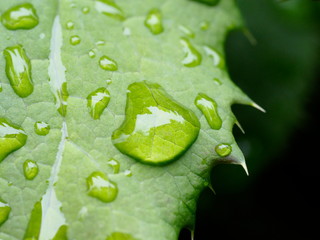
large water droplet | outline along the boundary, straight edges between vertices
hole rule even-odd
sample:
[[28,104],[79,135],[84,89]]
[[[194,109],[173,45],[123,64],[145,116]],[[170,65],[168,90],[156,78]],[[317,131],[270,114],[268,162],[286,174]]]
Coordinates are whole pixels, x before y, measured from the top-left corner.
[[217,67],[222,68],[225,66],[225,62],[222,56],[214,49],[210,47],[206,46],[204,46],[204,49],[207,55],[211,58],[212,58],[213,62],[213,65]]
[[7,203],[0,198],[0,228],[2,224],[8,219],[11,209],[11,208],[8,203]]
[[117,196],[118,192],[118,189],[116,184],[108,179],[108,177],[102,172],[95,171],[87,179],[88,195],[92,197],[94,197],[104,202],[110,202],[114,201]]
[[214,6],[218,4],[220,0],[191,0],[194,1],[205,4],[210,6]]
[[120,164],[117,160],[113,159],[110,159],[107,164],[112,167],[113,171],[114,175],[115,174],[119,173],[120,169]]
[[34,127],[35,133],[39,135],[43,136],[47,135],[50,131],[50,125],[44,122],[40,121],[36,122],[35,121]]
[[150,10],[144,22],[146,27],[154,34],[159,34],[162,32],[163,32],[162,18],[160,10],[156,9],[151,9],[153,10]]
[[114,232],[105,239],[107,240],[137,240],[136,238],[132,237],[132,235],[124,233],[118,232]]
[[99,64],[102,69],[110,71],[116,71],[118,69],[118,65],[117,65],[116,61],[106,56],[102,56],[99,61]]
[[100,117],[106,107],[107,107],[110,100],[110,94],[108,90],[106,88],[102,87],[101,87],[89,94],[87,98],[87,105],[90,111],[90,115],[91,115],[93,119],[100,119]]
[[4,12],[1,17],[1,21],[2,23],[6,28],[10,30],[25,29],[31,29],[38,25],[39,21],[39,19],[36,13],[36,11],[32,4],[28,3],[24,3],[13,7]]
[[207,121],[211,128],[216,130],[220,129],[222,125],[222,121],[218,113],[217,104],[214,100],[207,96],[207,95],[201,93],[196,97],[195,101],[195,105],[201,110],[205,117]]
[[232,150],[232,148],[229,144],[221,143],[222,144],[218,144],[215,148],[216,153],[220,156],[223,157],[225,157],[231,154]]
[[24,146],[27,140],[27,136],[23,129],[20,128],[10,123],[6,120],[2,118],[0,118],[0,162],[8,155],[12,152],[17,150],[23,146]]
[[80,44],[81,40],[81,39],[78,35],[74,35],[70,37],[70,44],[72,45],[76,45]]
[[3,52],[5,57],[6,63],[6,74],[8,78],[13,89],[17,95],[24,98],[30,95],[33,91],[33,84],[31,74],[31,66],[30,61],[25,52],[24,48],[20,45],[15,45],[17,46],[7,47]]
[[37,175],[39,171],[39,170],[38,166],[36,162],[32,160],[26,160],[23,164],[23,168],[24,174],[26,178],[26,179],[30,180],[34,179]]
[[119,151],[145,163],[158,164],[162,164],[176,159],[188,149],[196,139],[199,132],[200,124],[194,113],[171,98],[159,85],[145,82],[137,82],[130,85],[128,89],[126,111],[126,118],[120,127],[114,131],[112,136],[113,144],[117,147]]
[[39,238],[41,228],[42,214],[42,209],[41,202],[36,202],[30,216],[26,231],[25,232],[23,239],[26,240],[38,240]]
[[121,8],[116,4],[114,0],[96,0],[95,5],[95,7],[97,11],[106,15],[122,21],[125,19],[125,15]]
[[181,40],[180,41],[183,47],[183,49],[185,53],[185,57],[182,62],[186,67],[194,67],[200,65],[201,63],[202,58],[201,55],[194,47],[190,42],[189,40],[185,38],[181,38]]

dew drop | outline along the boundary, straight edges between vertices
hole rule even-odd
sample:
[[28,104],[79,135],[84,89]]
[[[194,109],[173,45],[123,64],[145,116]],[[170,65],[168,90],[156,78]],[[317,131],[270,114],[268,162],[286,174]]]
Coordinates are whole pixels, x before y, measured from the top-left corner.
[[35,178],[37,175],[39,171],[39,168],[36,162],[32,160],[29,159],[27,160],[23,163],[23,170],[25,177],[27,180],[31,180]]
[[121,8],[116,4],[114,0],[96,0],[95,3],[95,7],[97,11],[101,13],[116,19],[122,21],[125,19],[125,15]]
[[193,38],[195,37],[195,35],[193,31],[189,28],[185,26],[181,25],[178,26],[178,27],[180,31],[188,37]]
[[159,34],[163,32],[162,17],[160,10],[156,9],[153,9],[148,12],[150,13],[148,13],[144,23],[145,23],[145,26],[154,34]]
[[96,54],[94,50],[90,50],[88,53],[88,54],[90,58],[94,58],[96,55]]
[[6,28],[10,30],[25,29],[31,29],[38,25],[39,21],[39,19],[36,13],[36,11],[32,4],[28,3],[24,3],[13,7],[4,12],[1,17],[1,21],[2,23]]
[[136,238],[132,237],[132,235],[124,233],[118,232],[114,232],[105,239],[107,240],[137,240]]
[[223,157],[225,157],[231,154],[232,150],[232,148],[229,144],[221,143],[222,144],[218,144],[215,148],[216,153],[220,156]]
[[31,64],[29,59],[25,52],[24,48],[20,45],[16,45],[14,46],[8,47],[3,51],[5,58],[6,62],[6,66],[5,70],[8,78],[13,89],[17,95],[23,98],[28,96],[32,93],[34,88],[31,75]]
[[23,146],[24,146],[27,140],[27,136],[23,129],[10,123],[6,120],[2,118],[0,118],[0,162],[7,156],[12,152],[17,150]]
[[214,6],[218,4],[220,0],[191,0],[194,1],[205,4],[210,6]]
[[94,119],[100,119],[100,117],[104,110],[108,105],[110,100],[110,94],[108,90],[106,88],[102,87],[101,87],[89,94],[87,98],[87,105],[89,109],[91,117]]
[[90,12],[90,8],[88,7],[83,7],[82,9],[82,13],[86,14]]
[[214,100],[207,96],[207,95],[200,93],[196,98],[195,100],[195,104],[201,111],[204,115],[208,123],[211,128],[216,130],[220,129],[222,125],[222,121],[218,113],[217,104]]
[[99,66],[103,69],[109,71],[116,71],[118,69],[118,65],[117,65],[116,61],[115,61],[112,59],[104,55],[104,56],[101,57],[99,61]]
[[213,65],[217,67],[222,68],[225,66],[225,62],[221,55],[214,49],[210,47],[206,46],[203,47],[208,57],[209,56],[213,61]]
[[0,226],[8,219],[11,209],[11,208],[8,203],[7,203],[0,198]]
[[210,23],[208,21],[204,21],[200,23],[200,29],[204,31],[208,30],[210,26]]
[[66,28],[69,30],[72,30],[74,27],[74,22],[70,21],[69,20],[66,24]]
[[114,175],[115,174],[119,173],[120,169],[120,164],[117,160],[113,159],[110,159],[107,164],[112,167],[113,171]]
[[127,101],[125,119],[121,126],[113,132],[112,139],[115,146],[121,152],[143,162],[153,164],[162,164],[176,159],[184,153],[191,146],[198,136],[200,124],[194,113],[174,100],[157,84],[142,82],[137,82],[132,84],[128,88]]
[[116,184],[108,179],[108,178],[104,173],[97,171],[91,174],[87,179],[87,181],[88,195],[92,197],[96,198],[104,202],[110,202],[114,201],[117,196],[118,192],[118,189]]
[[185,52],[185,56],[182,62],[186,67],[194,67],[200,65],[201,63],[202,58],[201,55],[194,47],[190,42],[189,40],[185,38],[181,38],[180,41],[183,47],[183,51]]
[[76,45],[80,44],[81,40],[81,39],[78,35],[74,35],[70,37],[70,44],[72,45]]
[[39,121],[35,123],[34,126],[35,133],[39,135],[43,136],[47,135],[50,131],[50,125],[44,122]]

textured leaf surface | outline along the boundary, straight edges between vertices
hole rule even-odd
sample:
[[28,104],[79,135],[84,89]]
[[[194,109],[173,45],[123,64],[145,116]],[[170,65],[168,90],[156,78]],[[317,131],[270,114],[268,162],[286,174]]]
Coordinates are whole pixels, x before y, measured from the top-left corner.
[[[0,227],[0,239],[8,240],[30,238],[43,239],[177,239],[181,227],[193,228],[196,200],[201,190],[208,185],[210,168],[220,162],[229,162],[245,166],[243,156],[232,135],[232,127],[237,121],[231,111],[231,105],[235,103],[256,105],[230,81],[224,63],[223,45],[227,32],[242,25],[240,15],[233,1],[220,1],[216,6],[209,6],[200,2],[184,0],[167,1],[145,0],[122,0],[70,1],[30,0],[39,18],[39,24],[31,29],[10,30],[1,25],[1,51],[10,46],[21,44],[30,60],[34,90],[28,97],[21,98],[13,90],[5,71],[6,62],[3,55],[0,62],[0,77],[2,89],[0,96],[0,117],[22,128],[28,137],[25,145],[5,158],[0,164],[0,200],[0,206],[10,206],[11,211]],[[161,166],[147,165],[121,153],[113,143],[111,137],[125,119],[128,85],[144,81],[160,85],[163,90],[183,107],[193,112],[200,122],[200,131],[194,143],[176,160]],[[222,122],[220,129],[212,129],[201,111],[194,103],[200,92],[216,102],[216,110]],[[99,118],[93,118],[87,100],[91,93],[102,87],[107,88],[109,98]],[[38,175],[31,180],[25,178],[23,166],[27,159],[35,160],[39,169]],[[38,135],[34,129],[37,122],[43,122],[50,126],[48,134]],[[221,158],[215,150],[219,144],[230,146],[231,154]],[[22,1],[18,1],[0,1],[1,14]],[[155,19],[150,21],[150,13],[155,13]],[[6,134],[0,134],[0,138],[6,138]]]

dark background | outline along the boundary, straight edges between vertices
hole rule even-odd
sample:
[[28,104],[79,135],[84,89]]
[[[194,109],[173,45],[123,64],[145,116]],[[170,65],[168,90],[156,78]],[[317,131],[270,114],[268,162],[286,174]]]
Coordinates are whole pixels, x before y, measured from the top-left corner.
[[[249,95],[253,100],[267,110],[265,114],[246,106],[233,106],[234,112],[245,131],[244,135],[234,127],[234,135],[245,155],[250,175],[246,176],[241,167],[233,165],[219,165],[212,170],[211,179],[216,196],[208,188],[200,195],[196,217],[195,240],[240,238],[253,239],[314,239],[318,235],[319,189],[317,175],[320,158],[318,154],[319,123],[320,83],[320,12],[319,1],[303,0],[237,0],[249,30],[256,40],[256,44],[240,31],[231,33],[225,47],[227,62],[231,79]],[[183,229],[179,239],[190,239],[190,232]]]

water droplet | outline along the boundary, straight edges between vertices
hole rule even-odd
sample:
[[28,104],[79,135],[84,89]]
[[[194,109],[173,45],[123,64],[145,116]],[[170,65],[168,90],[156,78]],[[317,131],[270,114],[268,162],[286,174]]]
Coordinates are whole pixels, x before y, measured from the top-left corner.
[[40,39],[44,39],[45,37],[45,33],[41,33],[39,36]]
[[120,164],[117,160],[113,159],[110,159],[107,164],[112,167],[113,171],[114,175],[115,174],[119,173],[120,169]]
[[96,42],[96,46],[101,46],[105,45],[105,41],[104,40],[100,40]]
[[88,54],[90,58],[94,58],[96,55],[96,54],[94,50],[90,50],[88,53]]
[[205,4],[210,6],[214,6],[218,4],[220,0],[191,0],[194,1]]
[[225,66],[225,62],[221,55],[214,49],[210,47],[206,46],[203,47],[208,57],[209,56],[213,61],[213,65],[217,67],[222,68]]
[[132,176],[132,174],[131,170],[125,170],[124,173],[125,176],[130,177]]
[[7,47],[3,52],[5,57],[6,63],[6,74],[8,78],[13,89],[17,95],[23,98],[29,96],[33,91],[33,84],[31,74],[31,65],[30,61],[25,52],[24,48],[20,45],[15,45],[17,46]]
[[158,34],[162,33],[164,29],[163,30],[162,19],[161,12],[157,9],[153,9],[148,12],[150,13],[148,13],[144,23],[145,23],[145,26],[154,34]]
[[102,69],[110,71],[116,71],[118,68],[118,66],[116,62],[112,59],[104,55],[104,56],[101,57],[99,61],[99,64]]
[[122,10],[115,2],[114,0],[96,0],[95,5],[95,7],[97,11],[106,15],[114,18],[118,20],[123,21],[125,18],[124,12]]
[[218,113],[217,104],[214,100],[207,96],[207,95],[200,93],[196,98],[195,100],[195,104],[201,111],[204,115],[208,123],[211,128],[216,130],[220,129],[222,125],[222,121]]
[[208,21],[204,21],[200,23],[200,29],[204,31],[208,30],[210,26],[210,23]]
[[180,41],[183,47],[183,49],[185,53],[185,57],[182,62],[186,67],[194,67],[200,65],[201,63],[202,58],[200,53],[195,49],[188,39],[182,37]]
[[8,203],[7,203],[0,198],[0,226],[8,219],[11,209],[11,208]]
[[106,82],[107,85],[109,85],[113,82],[112,81],[111,79],[107,79]]
[[74,35],[70,37],[70,44],[75,45],[76,45],[80,44],[81,40],[81,39],[78,35]]
[[0,118],[0,162],[8,155],[12,152],[17,150],[23,146],[24,146],[27,140],[27,136],[23,129],[20,128],[10,123],[6,120],[2,118]]
[[70,21],[69,20],[66,24],[66,28],[69,30],[72,30],[74,27],[74,22]]
[[28,3],[24,3],[13,7],[4,12],[1,17],[2,24],[8,29],[10,30],[25,29],[31,29],[38,25],[39,21],[39,19],[36,13],[36,11],[32,4]]
[[87,105],[90,111],[90,114],[93,119],[100,119],[100,117],[106,107],[107,107],[110,100],[110,94],[108,90],[106,88],[102,87],[101,87],[89,94],[87,98]]
[[213,80],[215,84],[220,86],[221,84],[222,86],[222,82],[217,78],[214,78]]
[[118,192],[118,189],[115,183],[109,180],[107,176],[104,173],[96,171],[98,172],[93,172],[87,179],[88,195],[92,197],[94,197],[104,202],[110,202],[114,201],[117,196]]
[[229,144],[221,143],[222,144],[218,144],[215,148],[216,153],[220,156],[223,157],[225,157],[231,154],[232,150],[232,148]]
[[26,179],[30,180],[34,179],[37,175],[39,171],[39,170],[38,166],[36,162],[32,160],[26,160],[23,164],[23,168],[24,174],[26,178]]
[[83,7],[82,9],[82,13],[86,14],[90,12],[90,8],[88,7]]
[[39,239],[40,232],[41,228],[42,212],[42,209],[41,202],[36,202],[32,211],[30,217],[26,231],[23,238],[25,240],[35,240]]
[[56,234],[52,240],[68,240],[67,235],[67,226],[65,225],[61,225]]
[[192,144],[196,139],[199,132],[200,124],[194,113],[174,100],[157,84],[142,82],[137,82],[129,85],[128,89],[126,111],[126,118],[120,127],[114,131],[112,136],[113,144],[123,153],[143,162],[153,164],[162,164],[176,159],[184,153]]
[[137,240],[136,238],[132,237],[132,235],[124,233],[118,232],[114,232],[105,239],[107,240]]
[[180,31],[186,35],[187,37],[194,38],[195,36],[194,32],[189,28],[185,26],[181,25],[178,26],[178,27]]
[[37,122],[35,122],[34,127],[34,131],[35,129],[36,134],[44,136],[47,135],[50,131],[50,127],[47,123],[39,121]]

